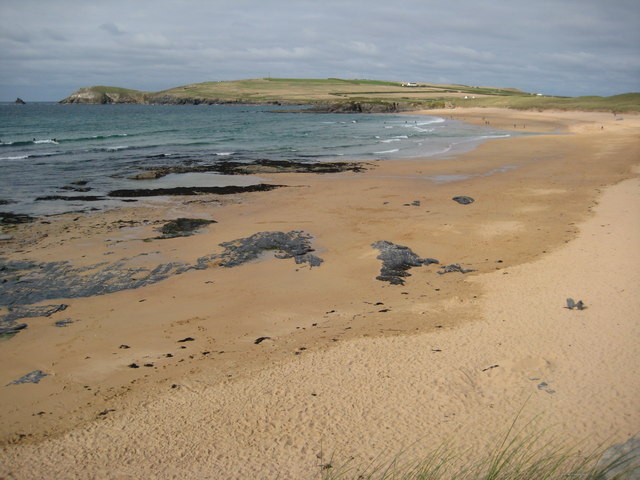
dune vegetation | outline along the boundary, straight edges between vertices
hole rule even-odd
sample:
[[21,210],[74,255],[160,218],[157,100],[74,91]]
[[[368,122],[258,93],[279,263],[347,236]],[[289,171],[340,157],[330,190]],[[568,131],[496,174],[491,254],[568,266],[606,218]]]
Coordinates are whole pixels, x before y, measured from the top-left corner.
[[618,445],[604,451],[600,449],[584,452],[576,446],[568,446],[560,442],[550,442],[544,433],[531,434],[513,433],[513,425],[505,437],[493,448],[480,455],[468,455],[464,453],[453,453],[445,443],[416,460],[406,460],[402,452],[390,460],[376,459],[368,463],[360,464],[352,459],[343,462],[321,461],[318,466],[320,480],[565,480],[569,479],[592,480],[632,480],[640,477],[640,459],[635,448],[623,449]]

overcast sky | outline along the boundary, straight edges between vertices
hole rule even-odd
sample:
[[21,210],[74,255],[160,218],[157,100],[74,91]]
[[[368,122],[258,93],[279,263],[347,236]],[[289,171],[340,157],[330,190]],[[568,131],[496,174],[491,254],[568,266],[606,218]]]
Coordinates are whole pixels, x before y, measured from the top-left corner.
[[527,91],[572,96],[591,94],[608,95],[640,90],[640,0],[187,0],[0,0],[0,100],[60,100],[82,86],[109,85],[152,91],[204,81],[267,77],[325,78],[334,77],[513,87]]

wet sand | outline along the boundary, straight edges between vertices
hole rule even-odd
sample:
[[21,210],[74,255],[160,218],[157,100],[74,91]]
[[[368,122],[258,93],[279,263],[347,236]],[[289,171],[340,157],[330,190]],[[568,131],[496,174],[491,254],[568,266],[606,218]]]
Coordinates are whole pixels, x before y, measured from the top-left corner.
[[[65,304],[69,307],[48,317],[20,319],[29,327],[0,344],[2,407],[0,415],[0,475],[22,478],[137,478],[150,475],[160,478],[313,478],[324,458],[363,460],[393,454],[412,445],[417,454],[446,440],[479,452],[506,430],[522,407],[522,422],[530,420],[568,442],[584,440],[590,445],[623,441],[640,431],[638,366],[640,261],[639,116],[592,113],[457,109],[434,113],[471,122],[547,134],[489,141],[470,152],[444,158],[377,161],[364,173],[260,175],[265,182],[289,186],[272,191],[222,197],[210,196],[166,199],[151,205],[89,215],[67,215],[18,226],[0,246],[3,258],[44,262],[67,260],[77,267],[122,260],[129,267],[151,267],[170,262],[196,263],[199,258],[222,252],[221,243],[267,231],[307,231],[322,265],[312,267],[266,253],[257,261],[228,269],[213,260],[202,270],[192,270],[142,288],[86,298],[50,298],[38,305]],[[408,247],[419,256],[438,259],[441,263],[411,268],[403,286],[377,280],[382,265],[372,243],[384,240]],[[155,228],[178,216],[217,220],[194,236],[157,241]],[[4,385],[36,369],[49,374],[37,384]],[[438,274],[441,266],[455,264],[475,272]],[[564,309],[566,297],[585,301],[587,310]],[[463,206],[450,199],[462,194],[476,202]],[[74,321],[62,329],[52,324],[64,318]]]

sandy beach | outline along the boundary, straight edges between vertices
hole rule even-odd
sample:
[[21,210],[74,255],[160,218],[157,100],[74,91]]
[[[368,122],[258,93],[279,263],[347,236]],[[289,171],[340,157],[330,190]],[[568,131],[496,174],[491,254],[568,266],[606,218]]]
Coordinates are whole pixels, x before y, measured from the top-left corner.
[[[51,315],[19,319],[29,326],[0,343],[0,479],[105,479],[164,478],[199,479],[318,479],[322,464],[390,458],[402,451],[415,458],[445,442],[472,455],[487,450],[515,421],[565,444],[580,444],[584,450],[626,441],[640,432],[640,297],[640,115],[574,112],[525,112],[495,109],[451,109],[424,113],[538,135],[489,140],[470,151],[436,158],[371,162],[366,171],[329,174],[261,173],[262,182],[287,186],[276,190],[228,196],[176,197],[100,213],[63,215],[5,229],[8,238],[0,241],[0,256],[11,261],[66,262],[83,276],[100,269],[137,268],[147,272],[162,264],[197,265],[199,259],[224,252],[222,244],[264,232],[304,232],[321,264],[298,263],[269,249],[251,262],[229,268],[218,259],[143,287],[83,298],[48,297],[35,305],[66,305]],[[382,263],[373,243],[384,241],[407,247],[418,256],[440,262],[412,267],[399,285],[378,279]],[[157,227],[182,216],[216,221],[189,237],[158,239]],[[39,383],[10,384],[36,369],[47,374]],[[585,302],[585,310],[565,308],[567,298]],[[468,195],[475,202],[464,205],[451,198]],[[451,264],[470,271],[444,273]]]

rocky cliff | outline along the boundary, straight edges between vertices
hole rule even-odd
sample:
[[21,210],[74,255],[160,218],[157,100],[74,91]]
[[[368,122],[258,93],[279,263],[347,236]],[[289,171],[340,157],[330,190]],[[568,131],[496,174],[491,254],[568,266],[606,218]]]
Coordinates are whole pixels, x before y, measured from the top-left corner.
[[85,87],[78,90],[58,103],[67,104],[126,104],[147,103],[146,98],[148,94],[145,92],[115,87],[110,87],[99,86],[95,87]]

